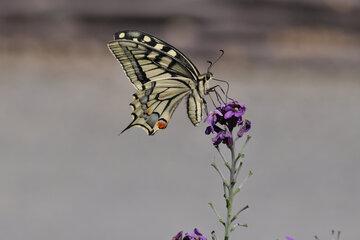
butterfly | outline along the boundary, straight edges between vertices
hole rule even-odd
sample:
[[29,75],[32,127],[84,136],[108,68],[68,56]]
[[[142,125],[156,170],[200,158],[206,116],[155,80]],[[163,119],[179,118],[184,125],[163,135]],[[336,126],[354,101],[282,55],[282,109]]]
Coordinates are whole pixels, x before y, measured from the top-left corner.
[[193,125],[197,125],[203,120],[203,113],[206,108],[206,102],[204,98],[211,89],[208,82],[214,77],[209,70],[205,74],[201,74],[192,62],[181,52],[169,44],[149,34],[138,31],[127,30],[118,32],[114,34],[114,40],[108,43],[108,47],[115,57],[121,64],[126,75],[137,90],[131,103],[133,120],[122,132],[134,126],[142,127],[149,135],[153,135],[160,129],[165,129],[168,125],[171,118],[175,110],[181,101],[186,97],[187,115]]

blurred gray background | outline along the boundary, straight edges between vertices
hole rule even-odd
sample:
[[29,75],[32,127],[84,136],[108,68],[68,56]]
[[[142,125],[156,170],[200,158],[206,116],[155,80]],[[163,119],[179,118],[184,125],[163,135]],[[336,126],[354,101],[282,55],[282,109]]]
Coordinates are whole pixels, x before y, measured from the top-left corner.
[[206,203],[213,200],[222,211],[221,185],[215,173],[209,167],[210,162],[217,157],[208,137],[203,134],[205,126],[194,128],[186,116],[184,104],[180,105],[167,129],[153,137],[147,137],[141,129],[132,129],[119,137],[117,133],[129,123],[131,110],[128,104],[134,91],[116,61],[105,46],[114,32],[124,29],[136,29],[149,32],[174,45],[187,54],[203,72],[207,68],[206,60],[216,58],[219,49],[225,49],[225,55],[213,70],[216,76],[231,82],[231,94],[248,105],[248,117],[253,121],[252,140],[246,152],[246,166],[242,178],[250,167],[255,172],[238,199],[238,208],[248,204],[251,208],[242,215],[241,222],[250,225],[235,232],[233,239],[282,239],[286,234],[299,239],[311,239],[315,233],[322,239],[328,239],[331,228],[342,230],[344,240],[360,239],[360,199],[360,126],[360,2],[356,0],[230,0],[217,1],[203,0],[106,1],[64,0],[0,0],[0,238],[8,240],[60,240],[169,239],[179,230],[189,231],[196,226],[208,234],[212,229],[221,230]]

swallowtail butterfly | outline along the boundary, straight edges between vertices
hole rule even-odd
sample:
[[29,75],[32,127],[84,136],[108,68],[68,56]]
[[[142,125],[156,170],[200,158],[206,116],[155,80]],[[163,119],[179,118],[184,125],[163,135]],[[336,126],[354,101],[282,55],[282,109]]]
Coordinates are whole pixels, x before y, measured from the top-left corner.
[[122,65],[125,73],[137,91],[133,96],[133,100],[130,104],[133,109],[132,115],[133,120],[122,132],[134,126],[138,126],[142,128],[151,136],[160,129],[166,128],[176,108],[184,97],[187,103],[187,113],[189,118],[194,125],[198,125],[202,121],[204,108],[206,103],[204,98],[209,90],[208,80],[212,79],[212,75],[209,71],[205,74],[200,74],[198,70],[192,62],[182,53],[174,47],[167,43],[149,34],[138,31],[127,30],[118,32],[114,34],[114,40],[108,43],[109,49]]

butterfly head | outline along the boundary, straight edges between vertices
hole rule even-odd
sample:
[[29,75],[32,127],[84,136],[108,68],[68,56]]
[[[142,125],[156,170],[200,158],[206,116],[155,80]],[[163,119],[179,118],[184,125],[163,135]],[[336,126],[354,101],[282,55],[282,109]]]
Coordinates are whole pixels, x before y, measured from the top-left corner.
[[205,82],[206,82],[212,79],[213,78],[213,74],[212,73],[208,71],[205,75]]
[[213,80],[213,74],[211,72],[207,71],[207,72],[199,76],[198,83],[198,90],[201,97],[204,97],[208,91],[209,87],[209,82],[212,78]]
[[[209,88],[209,81],[213,79],[213,74],[209,71],[205,74],[204,83],[204,88],[207,89]],[[205,91],[206,93],[206,90]]]
[[208,84],[208,83],[213,77],[213,73],[211,72],[210,71],[213,64],[211,61],[208,61],[209,65],[210,64],[205,74],[204,74],[200,77],[203,79],[204,83],[204,84]]

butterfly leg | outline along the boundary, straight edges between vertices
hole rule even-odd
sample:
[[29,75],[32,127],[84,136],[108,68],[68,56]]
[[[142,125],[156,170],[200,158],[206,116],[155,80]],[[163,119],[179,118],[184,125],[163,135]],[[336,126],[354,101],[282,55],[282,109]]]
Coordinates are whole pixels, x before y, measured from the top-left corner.
[[216,85],[212,87],[208,89],[207,88],[207,93],[213,92],[214,90],[218,85]]
[[226,103],[229,98],[231,100],[234,101],[234,99],[230,97],[228,97],[228,88],[226,92],[225,91],[222,87],[221,85],[216,85],[208,89],[208,92],[215,92],[219,97],[220,95],[218,91],[216,91],[217,88],[220,89],[221,93],[225,96],[225,101]]
[[[216,89],[217,86],[218,88],[218,85],[215,86],[209,89],[208,90],[207,92],[210,97],[210,93],[215,93],[216,99],[220,105],[223,104],[225,104],[225,102],[221,96],[221,95]],[[221,87],[220,88],[221,90]]]
[[212,103],[214,108],[216,108],[217,107],[213,98],[211,94],[213,92],[208,92],[207,96],[208,96]]

